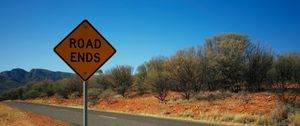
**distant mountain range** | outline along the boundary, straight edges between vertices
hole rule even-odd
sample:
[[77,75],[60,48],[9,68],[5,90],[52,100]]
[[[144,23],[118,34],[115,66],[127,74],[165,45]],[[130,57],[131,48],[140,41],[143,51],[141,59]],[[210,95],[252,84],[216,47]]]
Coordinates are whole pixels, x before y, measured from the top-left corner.
[[30,71],[29,72],[19,68],[15,68],[17,69],[13,69],[10,71],[4,71],[0,73],[0,93],[7,90],[15,88],[21,86],[25,85],[28,82],[34,81],[51,80],[55,81],[58,80],[69,77],[73,76],[75,74],[63,72],[56,72],[44,69],[33,69]]

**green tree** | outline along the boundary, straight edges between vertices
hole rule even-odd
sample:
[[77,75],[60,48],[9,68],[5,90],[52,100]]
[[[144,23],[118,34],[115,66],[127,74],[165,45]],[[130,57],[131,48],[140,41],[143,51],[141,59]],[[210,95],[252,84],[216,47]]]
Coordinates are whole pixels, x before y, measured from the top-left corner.
[[245,70],[245,56],[246,50],[250,43],[248,36],[240,34],[234,33],[226,34],[216,36],[211,39],[208,39],[205,44],[206,54],[205,52],[206,66],[206,82],[211,90],[215,89],[220,88],[227,90],[235,91],[239,91],[243,82],[244,82],[243,77]]

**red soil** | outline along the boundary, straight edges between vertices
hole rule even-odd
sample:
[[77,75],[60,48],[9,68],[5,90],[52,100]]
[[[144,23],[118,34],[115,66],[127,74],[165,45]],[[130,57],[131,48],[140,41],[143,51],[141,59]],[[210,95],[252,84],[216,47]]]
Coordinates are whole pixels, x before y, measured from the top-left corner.
[[[182,116],[186,114],[190,114],[190,117],[196,118],[201,116],[201,114],[212,114],[216,113],[220,114],[229,113],[247,114],[256,115],[264,115],[269,116],[271,112],[275,105],[279,103],[279,96],[274,93],[265,92],[255,93],[231,93],[209,92],[200,93],[199,97],[203,99],[191,99],[190,101],[182,100],[180,93],[176,92],[172,92],[168,95],[166,103],[162,103],[157,100],[152,94],[145,94],[142,96],[135,95],[137,94],[133,92],[129,94],[128,98],[124,98],[118,95],[112,96],[106,99],[101,99],[97,100],[97,104],[88,107],[97,110],[109,110],[125,112],[134,113],[140,113],[155,114],[173,116]],[[24,100],[30,102],[34,102],[51,104],[64,105],[82,105],[82,98],[62,99],[57,98],[53,97],[47,98],[41,98],[30,100]],[[287,99],[294,98],[295,102],[300,102],[300,95],[292,95],[287,93],[283,95]]]

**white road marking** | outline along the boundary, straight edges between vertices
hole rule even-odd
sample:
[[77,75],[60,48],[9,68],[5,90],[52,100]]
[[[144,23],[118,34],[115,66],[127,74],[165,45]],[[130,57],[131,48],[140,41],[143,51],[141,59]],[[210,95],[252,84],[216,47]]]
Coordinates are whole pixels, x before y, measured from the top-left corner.
[[98,117],[99,117],[103,118],[101,117],[113,119],[118,119],[116,117],[106,116],[102,115],[98,115]]

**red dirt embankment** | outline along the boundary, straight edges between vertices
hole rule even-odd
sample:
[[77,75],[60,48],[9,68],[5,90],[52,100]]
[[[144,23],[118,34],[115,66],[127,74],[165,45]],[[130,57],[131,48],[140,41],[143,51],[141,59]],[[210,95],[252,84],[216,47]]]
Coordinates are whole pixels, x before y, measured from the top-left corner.
[[[180,93],[176,92],[171,92],[168,96],[166,102],[164,103],[159,102],[152,94],[145,94],[141,96],[136,95],[136,93],[129,93],[128,98],[124,98],[119,95],[114,95],[109,97],[109,98],[97,100],[95,105],[89,105],[89,108],[99,110],[108,110],[125,112],[134,113],[139,113],[161,115],[165,115],[173,117],[190,117],[196,119],[202,118],[200,116],[218,113],[220,115],[228,113],[239,114],[260,115],[269,116],[273,108],[280,102],[277,94],[268,92],[252,93],[239,93],[217,92],[206,92],[199,94],[195,96],[190,100],[182,100]],[[44,103],[48,104],[76,106],[82,105],[82,98],[78,98],[64,99],[53,97],[47,98],[39,98],[31,100],[24,100],[27,102]],[[295,101],[300,101],[300,95],[292,95],[287,93],[283,96],[288,99],[293,97]]]

